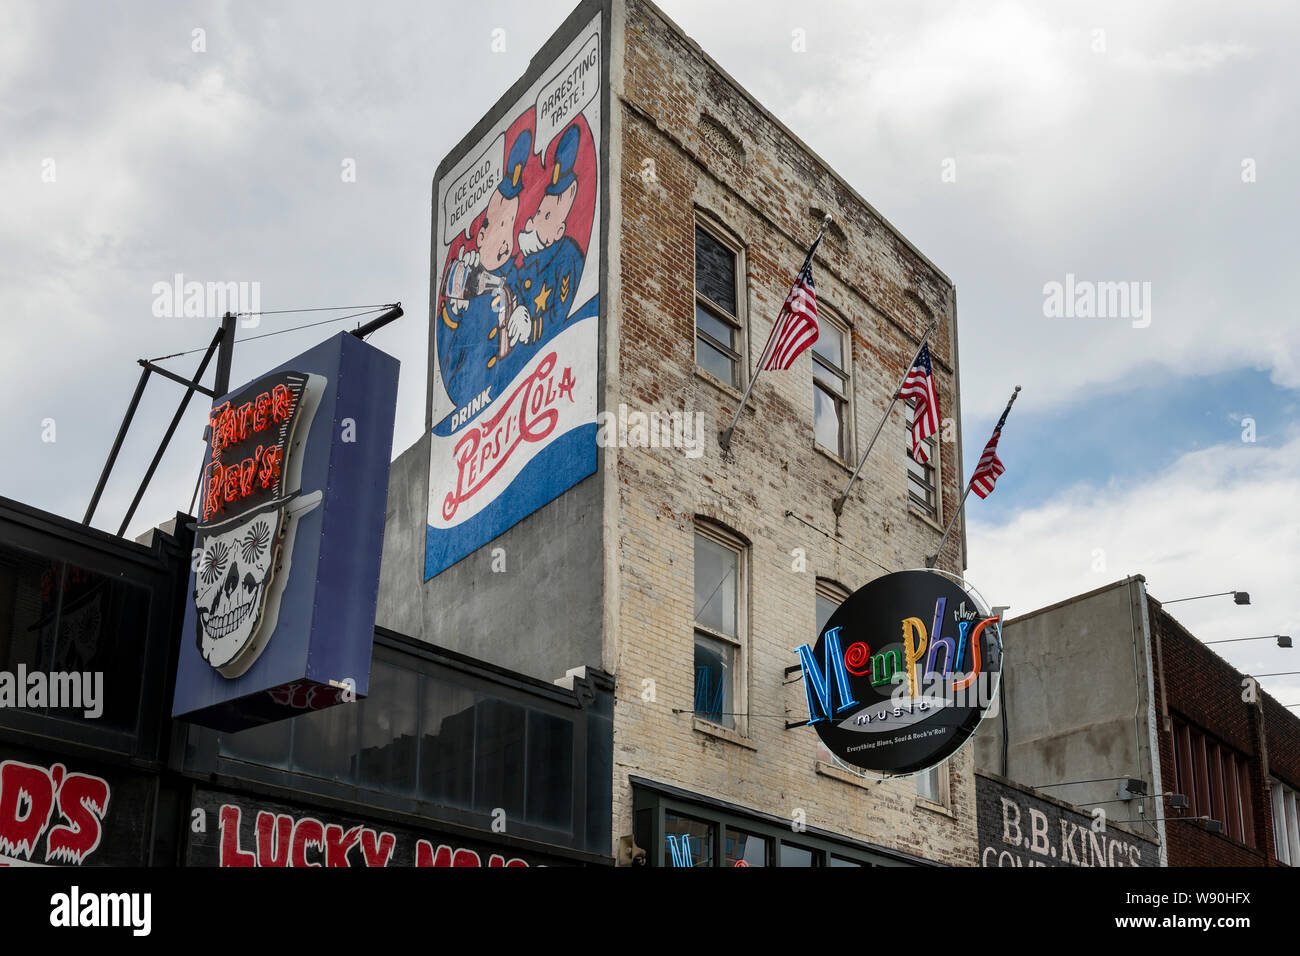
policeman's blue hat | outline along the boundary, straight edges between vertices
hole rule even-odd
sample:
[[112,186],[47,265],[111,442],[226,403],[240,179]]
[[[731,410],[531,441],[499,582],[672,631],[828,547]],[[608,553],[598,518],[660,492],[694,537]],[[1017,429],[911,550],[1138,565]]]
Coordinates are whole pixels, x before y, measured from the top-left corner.
[[532,145],[532,136],[528,130],[524,130],[517,138],[510,149],[502,181],[498,188],[502,195],[507,199],[515,198],[523,189],[523,171],[531,153]]
[[574,169],[577,159],[580,140],[580,132],[577,126],[570,126],[562,135],[554,156],[550,178],[545,191],[550,195],[558,195],[564,193],[576,179]]

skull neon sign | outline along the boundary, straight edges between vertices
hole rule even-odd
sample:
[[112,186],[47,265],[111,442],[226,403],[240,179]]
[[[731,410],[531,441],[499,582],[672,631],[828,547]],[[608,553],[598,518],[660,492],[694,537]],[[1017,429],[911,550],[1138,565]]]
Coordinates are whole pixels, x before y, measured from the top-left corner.
[[322,376],[283,370],[255,381],[210,411],[208,448],[202,480],[202,499],[195,543],[197,557],[193,595],[196,612],[196,644],[205,661],[226,678],[243,675],[258,658],[274,630],[292,548],[296,518],[319,502],[319,492],[303,496],[299,484],[301,461],[296,451],[305,439],[325,382]]

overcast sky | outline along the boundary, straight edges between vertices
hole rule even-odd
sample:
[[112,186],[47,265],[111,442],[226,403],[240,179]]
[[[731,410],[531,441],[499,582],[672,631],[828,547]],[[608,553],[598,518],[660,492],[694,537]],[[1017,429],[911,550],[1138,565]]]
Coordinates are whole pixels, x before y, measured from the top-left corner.
[[[1300,632],[1296,598],[1300,560],[1300,324],[1297,303],[1297,9],[1294,3],[1148,3],[746,2],[740,30],[737,3],[664,2],[664,9],[957,283],[966,462],[974,462],[1013,384],[1024,385],[1000,447],[1008,471],[988,501],[970,500],[970,580],[1014,615],[1141,571],[1158,599],[1246,588],[1251,608],[1220,598],[1171,608],[1202,640]],[[140,370],[134,360],[202,347],[213,335],[210,319],[154,317],[155,282],[258,281],[263,310],[403,301],[409,316],[370,340],[403,361],[395,453],[418,439],[424,416],[431,177],[439,160],[510,85],[574,3],[71,3],[6,1],[0,9],[0,318],[8,335],[0,354],[0,494],[79,520]],[[180,393],[155,377],[95,524],[115,531]],[[132,535],[188,506],[201,453],[202,402],[196,400],[131,528]],[[1044,286],[1077,281],[1150,283],[1146,317],[1090,318],[1046,315]],[[248,342],[236,351],[236,383],[299,352],[347,323]],[[1300,657],[1258,641],[1220,649],[1245,671],[1300,670]],[[1283,703],[1300,703],[1300,678],[1266,680]],[[316,318],[268,315],[242,339]],[[197,354],[163,363],[188,374]]]

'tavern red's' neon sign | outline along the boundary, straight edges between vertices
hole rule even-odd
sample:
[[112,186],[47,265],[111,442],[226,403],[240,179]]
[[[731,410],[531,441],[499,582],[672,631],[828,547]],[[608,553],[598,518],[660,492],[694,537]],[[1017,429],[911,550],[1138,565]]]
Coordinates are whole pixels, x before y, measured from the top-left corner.
[[227,401],[212,409],[209,419],[210,460],[205,464],[201,518],[206,524],[223,510],[238,511],[243,509],[229,507],[261,492],[271,492],[279,483],[284,465],[287,440],[296,402],[294,389],[287,382],[278,382],[274,386],[239,404]]

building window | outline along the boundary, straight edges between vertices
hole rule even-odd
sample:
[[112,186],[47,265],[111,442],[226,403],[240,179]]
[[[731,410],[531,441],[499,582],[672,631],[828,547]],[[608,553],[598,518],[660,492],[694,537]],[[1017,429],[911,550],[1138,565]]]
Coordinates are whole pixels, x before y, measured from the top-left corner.
[[1249,780],[1249,762],[1244,755],[1179,720],[1174,720],[1173,733],[1175,775],[1178,791],[1189,799],[1187,815],[1195,817],[1203,816],[1221,822],[1225,836],[1252,848],[1256,846]]
[[1276,856],[1279,862],[1293,866],[1300,866],[1300,822],[1297,818],[1297,799],[1295,790],[1273,778],[1270,778],[1270,799],[1272,811]]
[[728,728],[738,728],[737,713],[744,710],[744,654],[746,625],[744,600],[744,544],[715,526],[697,526],[694,550],[694,709],[696,716]]
[[714,823],[672,813],[665,813],[665,862],[672,867],[714,867]]
[[770,842],[766,837],[729,826],[726,826],[724,867],[769,867]]
[[740,254],[738,248],[697,224],[695,228],[695,345],[697,366],[729,385],[740,386],[741,348],[743,332],[740,308]]
[[846,329],[824,309],[819,311],[820,327],[818,338],[812,347],[814,418],[814,436],[817,444],[846,459],[851,456],[850,441],[850,381],[851,339]]
[[939,498],[939,449],[936,432],[925,439],[928,462],[921,464],[913,458],[911,447],[911,430],[915,413],[914,402],[908,400],[906,404],[905,423],[905,441],[908,475],[908,495],[911,506],[935,521],[940,521]]
[[[816,624],[814,636],[808,643],[813,643],[823,630],[832,615],[848,597],[848,591],[834,582],[824,579],[817,579],[816,584],[815,606]],[[837,763],[836,759],[820,738],[815,735],[817,751],[817,759],[829,764]]]
[[848,597],[848,591],[834,582],[824,579],[818,579],[816,583],[816,626],[815,635],[820,635],[829,619],[838,608]]
[[932,803],[939,804],[943,803],[940,791],[940,780],[941,768],[936,766],[916,774],[915,779],[918,796]]
[[822,851],[808,847],[782,841],[780,845],[779,867],[812,867],[821,865]]

